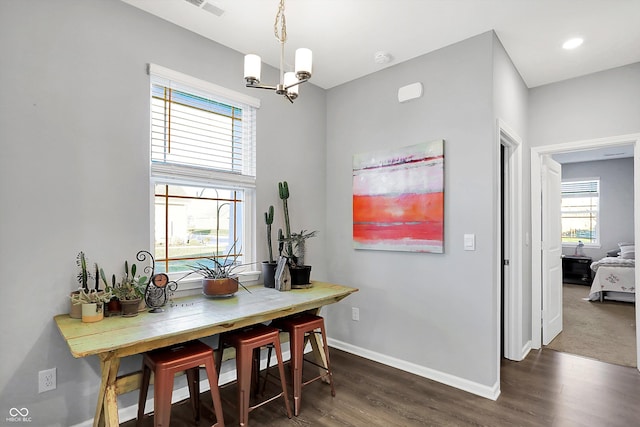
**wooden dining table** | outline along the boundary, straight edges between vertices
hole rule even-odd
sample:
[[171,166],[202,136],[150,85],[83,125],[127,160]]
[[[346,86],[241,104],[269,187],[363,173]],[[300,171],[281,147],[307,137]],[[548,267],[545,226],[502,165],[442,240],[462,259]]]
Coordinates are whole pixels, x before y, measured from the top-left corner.
[[[152,350],[210,336],[306,311],[316,313],[324,306],[340,301],[359,289],[336,284],[313,281],[311,287],[304,289],[296,289],[284,292],[258,285],[239,290],[234,296],[223,298],[207,298],[201,294],[173,299],[161,313],[143,312],[134,317],[108,317],[101,321],[93,323],[84,323],[66,314],[55,316],[55,321],[73,356],[79,358],[95,355],[100,359],[101,381],[93,426],[119,427],[117,396],[138,389],[140,385],[141,373],[137,372],[118,376],[121,358]],[[316,334],[311,334],[311,343],[314,353],[321,364],[326,365]]]

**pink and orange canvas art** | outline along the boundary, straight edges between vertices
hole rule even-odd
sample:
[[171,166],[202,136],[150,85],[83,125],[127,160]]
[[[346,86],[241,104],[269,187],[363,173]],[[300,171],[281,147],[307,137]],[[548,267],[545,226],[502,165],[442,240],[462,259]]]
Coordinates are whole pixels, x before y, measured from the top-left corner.
[[384,150],[354,155],[353,164],[353,232],[354,248],[359,249],[443,253],[444,241],[444,140],[439,140],[390,150]]

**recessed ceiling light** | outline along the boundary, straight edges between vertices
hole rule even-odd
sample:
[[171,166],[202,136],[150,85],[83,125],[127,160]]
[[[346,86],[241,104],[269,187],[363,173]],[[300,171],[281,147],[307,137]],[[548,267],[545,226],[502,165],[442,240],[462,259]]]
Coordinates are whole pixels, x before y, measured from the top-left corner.
[[565,49],[569,50],[574,49],[578,47],[582,44],[584,40],[581,38],[573,38],[568,40],[561,46]]

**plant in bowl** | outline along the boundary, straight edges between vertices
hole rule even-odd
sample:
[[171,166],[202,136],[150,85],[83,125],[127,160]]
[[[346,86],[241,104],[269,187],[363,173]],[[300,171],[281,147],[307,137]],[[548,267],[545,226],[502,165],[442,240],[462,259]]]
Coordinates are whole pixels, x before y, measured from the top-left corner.
[[[88,267],[89,263],[84,251],[80,251],[77,255],[76,260],[76,264],[78,267],[77,280],[80,287],[75,291],[71,292],[70,297],[70,308],[69,315],[73,318],[82,318],[82,310],[81,305],[83,300],[89,298],[93,299],[96,293],[96,298],[104,292],[99,290],[99,268],[97,263],[94,264],[95,268],[95,274],[92,274]],[[95,279],[95,284],[94,288],[90,290],[89,285],[90,281]]]
[[76,293],[72,294],[71,299],[73,305],[81,306],[81,317],[83,322],[88,323],[99,321],[104,317],[104,303],[108,302],[112,297],[112,293],[109,291],[101,291],[94,289],[86,289],[82,288]]
[[202,287],[204,296],[217,297],[221,297],[232,296],[238,290],[239,282],[236,275],[233,274],[235,269],[241,266],[237,261],[241,251],[236,251],[236,241],[225,255],[221,257],[212,256],[206,258],[206,261],[198,262],[190,266],[192,273],[196,273],[202,276]]
[[120,283],[116,283],[113,287],[113,293],[120,301],[122,308],[122,314],[124,317],[128,317],[137,315],[140,304],[144,297],[144,294],[147,283],[147,276],[136,276],[137,268],[135,263],[131,265],[131,270],[129,270],[129,265],[127,261],[125,261],[125,273]]

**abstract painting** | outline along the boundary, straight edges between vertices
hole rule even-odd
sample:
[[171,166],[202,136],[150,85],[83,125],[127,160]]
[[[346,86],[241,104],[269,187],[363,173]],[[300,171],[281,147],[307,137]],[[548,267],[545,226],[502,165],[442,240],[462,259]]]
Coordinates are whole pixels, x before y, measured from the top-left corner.
[[353,239],[355,249],[443,253],[444,241],[444,140],[439,140],[395,149],[353,155]]

